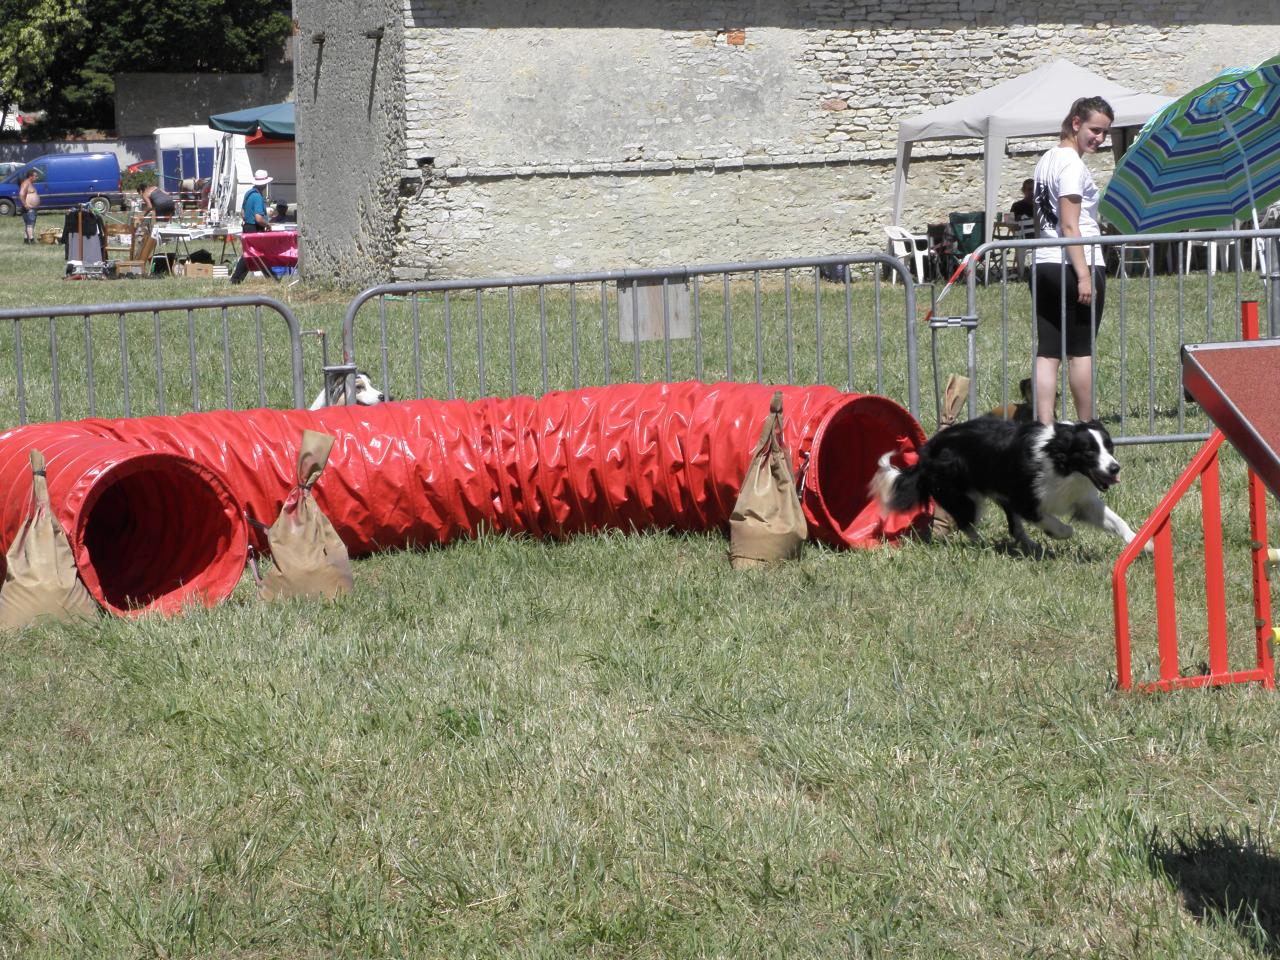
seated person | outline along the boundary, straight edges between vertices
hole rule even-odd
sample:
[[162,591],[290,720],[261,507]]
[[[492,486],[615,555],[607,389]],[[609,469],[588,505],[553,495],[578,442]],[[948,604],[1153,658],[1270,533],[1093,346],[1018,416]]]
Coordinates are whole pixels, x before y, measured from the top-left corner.
[[296,221],[296,217],[289,214],[288,205],[283,202],[278,202],[275,206],[274,214],[272,218],[273,222],[282,223],[291,223]]
[[1034,209],[1033,198],[1034,180],[1029,178],[1023,181],[1021,188],[1022,197],[1013,203],[1010,210],[1016,220],[1034,220]]
[[175,207],[174,200],[156,184],[138,187],[138,192],[142,200],[144,211],[152,213],[158,217],[172,217],[175,213]]

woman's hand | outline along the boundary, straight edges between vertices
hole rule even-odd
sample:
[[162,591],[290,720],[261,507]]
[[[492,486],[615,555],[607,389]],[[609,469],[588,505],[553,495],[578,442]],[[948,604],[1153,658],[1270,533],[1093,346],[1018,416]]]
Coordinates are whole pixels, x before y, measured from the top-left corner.
[[1086,273],[1082,278],[1077,276],[1077,302],[1082,305],[1089,305],[1093,300],[1092,279],[1091,274]]
[[[1072,246],[1065,249],[1066,257],[1077,278],[1077,302],[1082,305],[1090,305],[1093,296],[1091,271],[1083,246]],[[1081,238],[1080,220],[1082,199],[1079,195],[1067,194],[1059,198],[1060,237]]]

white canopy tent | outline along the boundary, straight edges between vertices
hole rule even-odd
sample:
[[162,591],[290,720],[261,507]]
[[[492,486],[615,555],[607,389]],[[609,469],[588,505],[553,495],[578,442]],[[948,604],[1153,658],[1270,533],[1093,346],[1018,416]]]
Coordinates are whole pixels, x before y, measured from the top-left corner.
[[1075,98],[1102,95],[1115,110],[1114,127],[1141,126],[1172,98],[1137,92],[1062,59],[979,92],[899,123],[893,221],[900,225],[907,177],[913,142],[921,140],[975,138],[984,140],[986,240],[991,238],[996,212],[1006,140],[1011,137],[1056,135]]

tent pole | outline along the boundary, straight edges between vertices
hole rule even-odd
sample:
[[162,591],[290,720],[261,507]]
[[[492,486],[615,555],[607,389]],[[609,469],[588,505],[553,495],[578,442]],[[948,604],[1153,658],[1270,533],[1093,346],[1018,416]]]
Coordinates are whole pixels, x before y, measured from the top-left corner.
[[907,174],[910,163],[912,147],[912,140],[898,140],[897,159],[895,173],[895,187],[893,209],[893,225],[901,225]]
[[989,128],[984,143],[984,242],[991,242],[993,235],[995,215],[998,202],[998,192],[1001,181],[1002,163],[1006,140],[1003,136],[991,133]]

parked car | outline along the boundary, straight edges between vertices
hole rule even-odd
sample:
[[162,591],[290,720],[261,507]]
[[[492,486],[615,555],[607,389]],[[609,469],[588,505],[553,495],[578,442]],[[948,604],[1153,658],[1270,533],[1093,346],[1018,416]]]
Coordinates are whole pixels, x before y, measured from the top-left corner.
[[86,153],[82,154],[48,154],[30,161],[0,181],[0,217],[18,213],[18,194],[21,182],[31,167],[37,170],[37,187],[43,208],[67,208],[86,203],[97,213],[106,213],[112,204],[123,205],[120,167],[115,153]]
[[126,169],[127,173],[135,173],[143,171],[155,172],[156,162],[153,158],[136,162],[128,165]]

